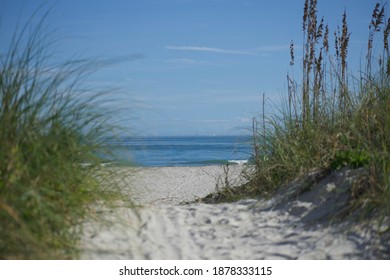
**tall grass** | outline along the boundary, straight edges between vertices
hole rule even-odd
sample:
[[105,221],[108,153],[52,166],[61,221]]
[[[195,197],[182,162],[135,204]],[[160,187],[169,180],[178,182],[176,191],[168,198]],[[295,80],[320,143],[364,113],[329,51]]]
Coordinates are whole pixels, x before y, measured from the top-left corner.
[[[0,57],[0,259],[43,259],[72,258],[77,257],[77,243],[81,233],[81,224],[96,202],[113,203],[122,199],[120,192],[109,183],[107,176],[96,176],[100,161],[96,154],[104,151],[103,139],[114,129],[108,122],[110,116],[106,111],[102,112],[102,93],[83,90],[82,82],[94,71],[94,64],[85,60],[70,60],[60,64],[52,64],[52,47],[56,44],[45,31],[45,15],[38,23],[33,24],[38,15],[33,15],[21,29],[16,30],[6,50]],[[105,188],[102,187],[102,180],[106,180]]]
[[[255,175],[252,179],[252,186],[262,193],[272,193],[279,186],[300,175],[317,168],[332,170],[348,165],[352,168],[363,166],[370,171],[370,176],[364,180],[365,184],[355,184],[354,197],[360,201],[371,202],[367,204],[389,215],[390,211],[390,68],[388,37],[390,30],[390,20],[385,17],[385,5],[375,4],[368,32],[367,54],[365,58],[365,68],[360,70],[360,77],[349,76],[348,55],[350,35],[347,20],[347,10],[341,15],[341,24],[334,33],[334,48],[330,47],[330,31],[323,18],[318,19],[317,0],[305,0],[303,12],[303,37],[302,82],[298,84],[292,76],[287,75],[288,95],[281,109],[273,114],[267,116],[263,115],[261,123],[253,125],[255,129],[257,155]],[[373,53],[374,43],[382,45],[383,51],[377,56]],[[291,65],[295,65],[294,42],[290,45]]]

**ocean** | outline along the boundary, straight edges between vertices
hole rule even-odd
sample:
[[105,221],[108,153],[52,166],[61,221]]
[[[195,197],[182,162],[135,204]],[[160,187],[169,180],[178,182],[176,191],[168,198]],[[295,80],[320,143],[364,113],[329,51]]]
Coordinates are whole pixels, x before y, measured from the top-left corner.
[[251,158],[252,152],[252,148],[250,142],[251,138],[248,136],[184,136],[176,137],[171,136],[167,137],[122,137],[107,140],[107,145],[116,158],[122,163],[148,167],[175,166],[196,166],[233,164],[241,164],[246,162]]

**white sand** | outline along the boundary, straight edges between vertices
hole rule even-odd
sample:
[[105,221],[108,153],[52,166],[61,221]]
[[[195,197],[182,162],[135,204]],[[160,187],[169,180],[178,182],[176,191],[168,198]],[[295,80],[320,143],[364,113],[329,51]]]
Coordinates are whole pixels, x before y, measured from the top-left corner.
[[231,165],[227,171],[221,166],[187,167],[168,167],[146,168],[136,168],[131,170],[127,180],[128,184],[132,189],[133,197],[138,204],[145,205],[158,205],[165,204],[176,205],[186,201],[193,201],[214,192],[224,184],[226,177],[231,186],[237,186],[246,181],[240,176],[243,166],[235,165]]
[[[273,200],[244,200],[236,203],[212,205],[197,203],[186,205],[178,205],[183,201],[191,201],[215,191],[216,185],[220,178],[225,179],[224,168],[217,166],[207,167],[173,167],[132,169],[128,180],[124,182],[124,187],[132,187],[133,196],[138,204],[144,205],[138,212],[138,219],[133,210],[125,209],[111,210],[104,213],[110,217],[111,223],[103,225],[92,222],[86,223],[84,237],[81,243],[83,259],[355,259],[390,258],[389,248],[380,243],[378,238],[374,238],[372,227],[365,228],[360,224],[346,223],[329,226],[327,222],[312,222],[329,214],[329,207],[324,202],[341,197],[335,190],[335,186],[340,185],[347,174],[335,174],[325,177],[312,192],[304,192],[298,188],[302,182],[292,185],[290,194],[277,195]],[[243,179],[239,177],[241,166],[234,166],[229,172],[229,184],[239,184]]]

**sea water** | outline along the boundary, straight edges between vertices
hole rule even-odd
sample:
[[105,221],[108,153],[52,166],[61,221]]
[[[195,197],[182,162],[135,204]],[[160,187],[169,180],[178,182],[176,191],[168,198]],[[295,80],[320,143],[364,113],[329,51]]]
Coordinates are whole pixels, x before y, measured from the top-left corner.
[[167,137],[121,137],[114,139],[108,139],[107,144],[117,160],[121,162],[150,167],[169,166],[195,166],[233,164],[241,164],[245,163],[251,158],[252,152],[252,148],[250,142],[250,137],[246,136],[181,136],[179,137],[169,136]]

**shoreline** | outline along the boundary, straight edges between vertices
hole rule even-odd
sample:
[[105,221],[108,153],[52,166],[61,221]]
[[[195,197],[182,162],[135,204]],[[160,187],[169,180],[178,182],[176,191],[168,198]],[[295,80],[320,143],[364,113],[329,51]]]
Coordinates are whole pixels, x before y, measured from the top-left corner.
[[[327,222],[314,222],[309,219],[327,213],[328,205],[320,201],[338,199],[338,193],[334,191],[334,184],[343,185],[349,176],[353,176],[354,172],[335,173],[320,177],[311,191],[301,193],[304,181],[293,182],[289,191],[278,194],[270,200],[256,199],[249,199],[231,203],[213,204],[193,203],[186,205],[179,205],[184,201],[192,201],[195,196],[202,197],[215,191],[215,178],[224,174],[223,166],[209,166],[205,167],[154,167],[146,168],[136,167],[128,170],[127,179],[123,181],[123,187],[132,188],[135,201],[140,207],[136,211],[125,208],[113,209],[103,212],[110,222],[103,225],[90,220],[84,226],[84,234],[81,244],[81,259],[240,259],[390,259],[390,246],[380,242],[372,225],[354,223],[348,220],[338,224]],[[232,180],[237,180],[237,173],[231,172]],[[306,216],[308,222],[303,221]]]

